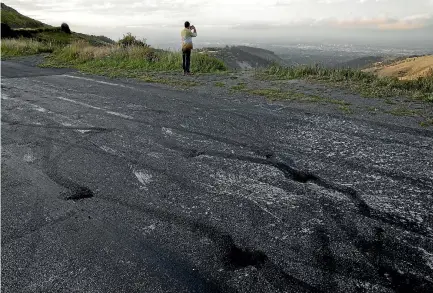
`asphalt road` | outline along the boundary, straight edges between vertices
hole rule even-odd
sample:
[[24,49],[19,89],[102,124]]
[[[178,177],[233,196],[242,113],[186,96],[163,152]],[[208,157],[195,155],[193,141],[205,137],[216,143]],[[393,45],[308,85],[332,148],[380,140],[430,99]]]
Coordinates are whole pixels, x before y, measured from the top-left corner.
[[1,176],[2,292],[433,292],[433,144],[432,131],[292,109],[249,98],[177,90],[163,86],[83,75],[67,70],[42,69],[9,61],[2,61],[1,114],[2,163]]

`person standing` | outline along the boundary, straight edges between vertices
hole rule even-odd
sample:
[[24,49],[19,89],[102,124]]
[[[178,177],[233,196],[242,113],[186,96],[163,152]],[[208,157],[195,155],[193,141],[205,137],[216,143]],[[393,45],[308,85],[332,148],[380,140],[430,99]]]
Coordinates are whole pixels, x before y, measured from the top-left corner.
[[182,46],[183,65],[184,75],[189,75],[191,74],[190,70],[191,50],[193,49],[193,45],[192,38],[197,36],[197,32],[196,28],[187,21],[184,24],[184,28],[181,32]]

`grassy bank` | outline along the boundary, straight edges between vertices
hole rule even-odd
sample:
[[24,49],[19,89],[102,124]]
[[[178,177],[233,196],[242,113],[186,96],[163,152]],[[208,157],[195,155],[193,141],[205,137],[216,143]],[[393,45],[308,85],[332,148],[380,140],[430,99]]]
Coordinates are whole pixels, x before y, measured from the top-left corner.
[[[182,57],[179,52],[171,52],[155,49],[148,46],[125,46],[113,45],[98,47],[92,46],[84,42],[76,42],[72,44],[59,49],[53,53],[44,66],[55,67],[71,67],[76,68],[84,72],[115,77],[141,77],[147,73],[151,72],[172,71],[177,71],[181,72]],[[191,71],[199,73],[211,73],[225,71],[227,70],[223,62],[211,56],[204,54],[193,54],[191,62]]]
[[1,42],[1,57],[3,58],[20,56],[33,55],[44,53],[50,53],[55,52],[53,51],[59,47],[56,44],[48,42],[41,42],[30,39],[3,39]]
[[383,98],[401,96],[409,96],[415,99],[427,102],[433,102],[433,71],[426,76],[411,80],[400,80],[395,77],[379,77],[375,74],[358,70],[348,69],[332,69],[315,66],[287,67],[273,66],[268,69],[256,72],[259,79],[274,80],[308,79],[326,82],[339,86],[349,88],[366,97]]

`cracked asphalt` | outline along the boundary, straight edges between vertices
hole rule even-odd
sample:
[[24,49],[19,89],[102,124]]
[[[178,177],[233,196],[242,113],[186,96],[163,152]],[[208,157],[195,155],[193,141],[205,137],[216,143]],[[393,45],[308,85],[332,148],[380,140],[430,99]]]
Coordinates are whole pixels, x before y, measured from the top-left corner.
[[114,80],[80,74],[66,69],[43,69],[15,61],[1,61],[1,125],[2,161],[1,178],[2,292],[433,292],[433,130],[352,118],[347,116],[280,106],[258,99],[206,91],[182,90],[128,80]]

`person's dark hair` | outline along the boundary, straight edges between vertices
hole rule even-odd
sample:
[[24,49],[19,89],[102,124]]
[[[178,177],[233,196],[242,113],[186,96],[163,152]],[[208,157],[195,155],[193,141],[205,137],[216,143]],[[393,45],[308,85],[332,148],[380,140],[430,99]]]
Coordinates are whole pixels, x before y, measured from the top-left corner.
[[190,26],[190,22],[188,21],[186,21],[184,25],[186,29],[187,28]]

